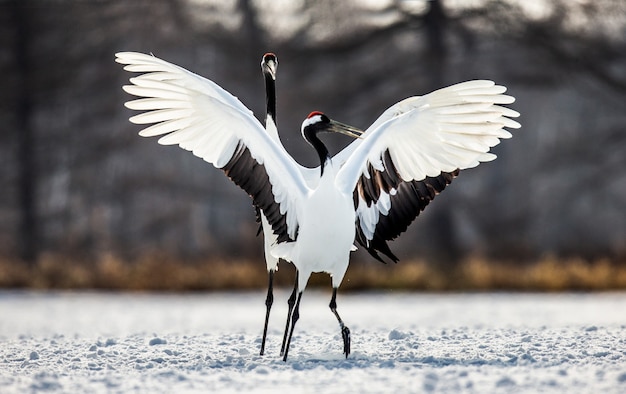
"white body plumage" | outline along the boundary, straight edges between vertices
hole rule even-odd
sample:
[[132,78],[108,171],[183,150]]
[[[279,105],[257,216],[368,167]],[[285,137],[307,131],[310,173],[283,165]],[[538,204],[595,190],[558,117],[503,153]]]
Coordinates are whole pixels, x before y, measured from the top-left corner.
[[303,291],[311,274],[315,272],[325,272],[331,275],[333,287],[339,287],[348,267],[349,255],[353,245],[355,233],[355,212],[351,194],[344,193],[338,190],[335,185],[336,169],[332,161],[328,159],[324,172],[315,189],[310,190],[303,205],[310,208],[302,211],[297,241],[279,244],[272,249],[271,253],[276,257],[282,258],[295,264],[300,272],[298,287],[299,291]]

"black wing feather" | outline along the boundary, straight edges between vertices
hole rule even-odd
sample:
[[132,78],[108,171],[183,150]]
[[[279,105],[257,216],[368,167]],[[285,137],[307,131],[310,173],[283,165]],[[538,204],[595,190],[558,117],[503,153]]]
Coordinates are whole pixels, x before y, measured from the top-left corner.
[[415,219],[437,195],[445,189],[459,173],[458,169],[452,172],[443,172],[435,177],[427,177],[423,180],[406,182],[402,180],[395,167],[388,150],[382,156],[384,171],[379,171],[368,165],[368,177],[361,175],[354,193],[355,210],[357,208],[361,197],[369,207],[379,200],[381,191],[389,194],[391,207],[387,215],[380,214],[372,239],[368,240],[361,227],[359,217],[356,223],[356,241],[368,251],[372,256],[385,264],[378,251],[396,263],[399,259],[390,251],[387,241],[397,238]]
[[236,184],[246,191],[253,200],[253,204],[257,210],[257,220],[260,221],[259,209],[263,211],[274,232],[277,236],[278,242],[294,241],[289,237],[286,219],[286,215],[280,213],[280,206],[274,199],[270,182],[264,166],[256,161],[251,155],[249,150],[244,144],[240,142],[232,157],[229,161],[222,169],[229,178]]

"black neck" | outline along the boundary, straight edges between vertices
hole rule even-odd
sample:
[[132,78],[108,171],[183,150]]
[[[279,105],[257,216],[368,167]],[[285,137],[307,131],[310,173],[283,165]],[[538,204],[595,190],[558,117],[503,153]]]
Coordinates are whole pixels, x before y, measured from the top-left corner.
[[265,80],[266,94],[266,105],[267,115],[271,117],[276,125],[276,100],[275,85],[275,81],[269,73],[264,73]]
[[317,132],[313,131],[309,131],[305,130],[305,138],[313,147],[316,151],[319,157],[320,161],[320,167],[321,171],[320,176],[323,176],[324,168],[327,161],[330,157],[328,150],[321,140],[317,137]]

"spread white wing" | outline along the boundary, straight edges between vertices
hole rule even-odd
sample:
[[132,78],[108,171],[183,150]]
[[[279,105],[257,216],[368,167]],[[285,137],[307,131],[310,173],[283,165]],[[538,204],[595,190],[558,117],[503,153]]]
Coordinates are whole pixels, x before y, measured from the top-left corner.
[[517,112],[500,105],[513,103],[514,98],[503,94],[507,89],[490,81],[476,80],[457,84],[420,97],[411,97],[392,106],[375,122],[359,140],[346,147],[348,157],[337,175],[336,184],[344,193],[353,193],[356,211],[357,241],[379,260],[378,251],[397,261],[385,243],[405,231],[407,227],[435,196],[444,189],[461,170],[473,167],[482,162],[493,160],[496,156],[488,151],[502,139],[512,137],[504,128],[519,128],[520,124],[509,118],[520,116]]
[[153,56],[130,52],[117,53],[116,62],[126,65],[125,70],[143,74],[130,79],[131,84],[123,87],[124,91],[141,98],[125,103],[129,109],[146,111],[129,119],[136,124],[155,124],[142,130],[139,135],[146,137],[163,135],[158,142],[165,145],[176,144],[220,169],[251,196],[256,206],[264,212],[280,242],[296,239],[298,227],[298,212],[302,199],[309,190],[296,162],[285,151],[264,129],[249,109],[236,98],[213,82]]

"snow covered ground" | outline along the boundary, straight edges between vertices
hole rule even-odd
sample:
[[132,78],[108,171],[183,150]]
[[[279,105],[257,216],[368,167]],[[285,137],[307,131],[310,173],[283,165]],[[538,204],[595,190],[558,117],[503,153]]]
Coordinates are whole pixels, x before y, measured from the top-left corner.
[[281,392],[340,393],[419,392],[454,393],[626,393],[626,293],[595,294],[456,294],[370,293],[338,295],[338,310],[352,331],[353,353],[347,360],[341,354],[341,336],[335,319],[328,308],[330,292],[306,292],[302,300],[301,313],[287,364],[278,355],[286,311],[287,291],[276,293],[266,356],[258,356],[264,312],[264,296],[261,292],[172,295],[154,294],[0,292],[0,393],[55,392],[88,393]]

